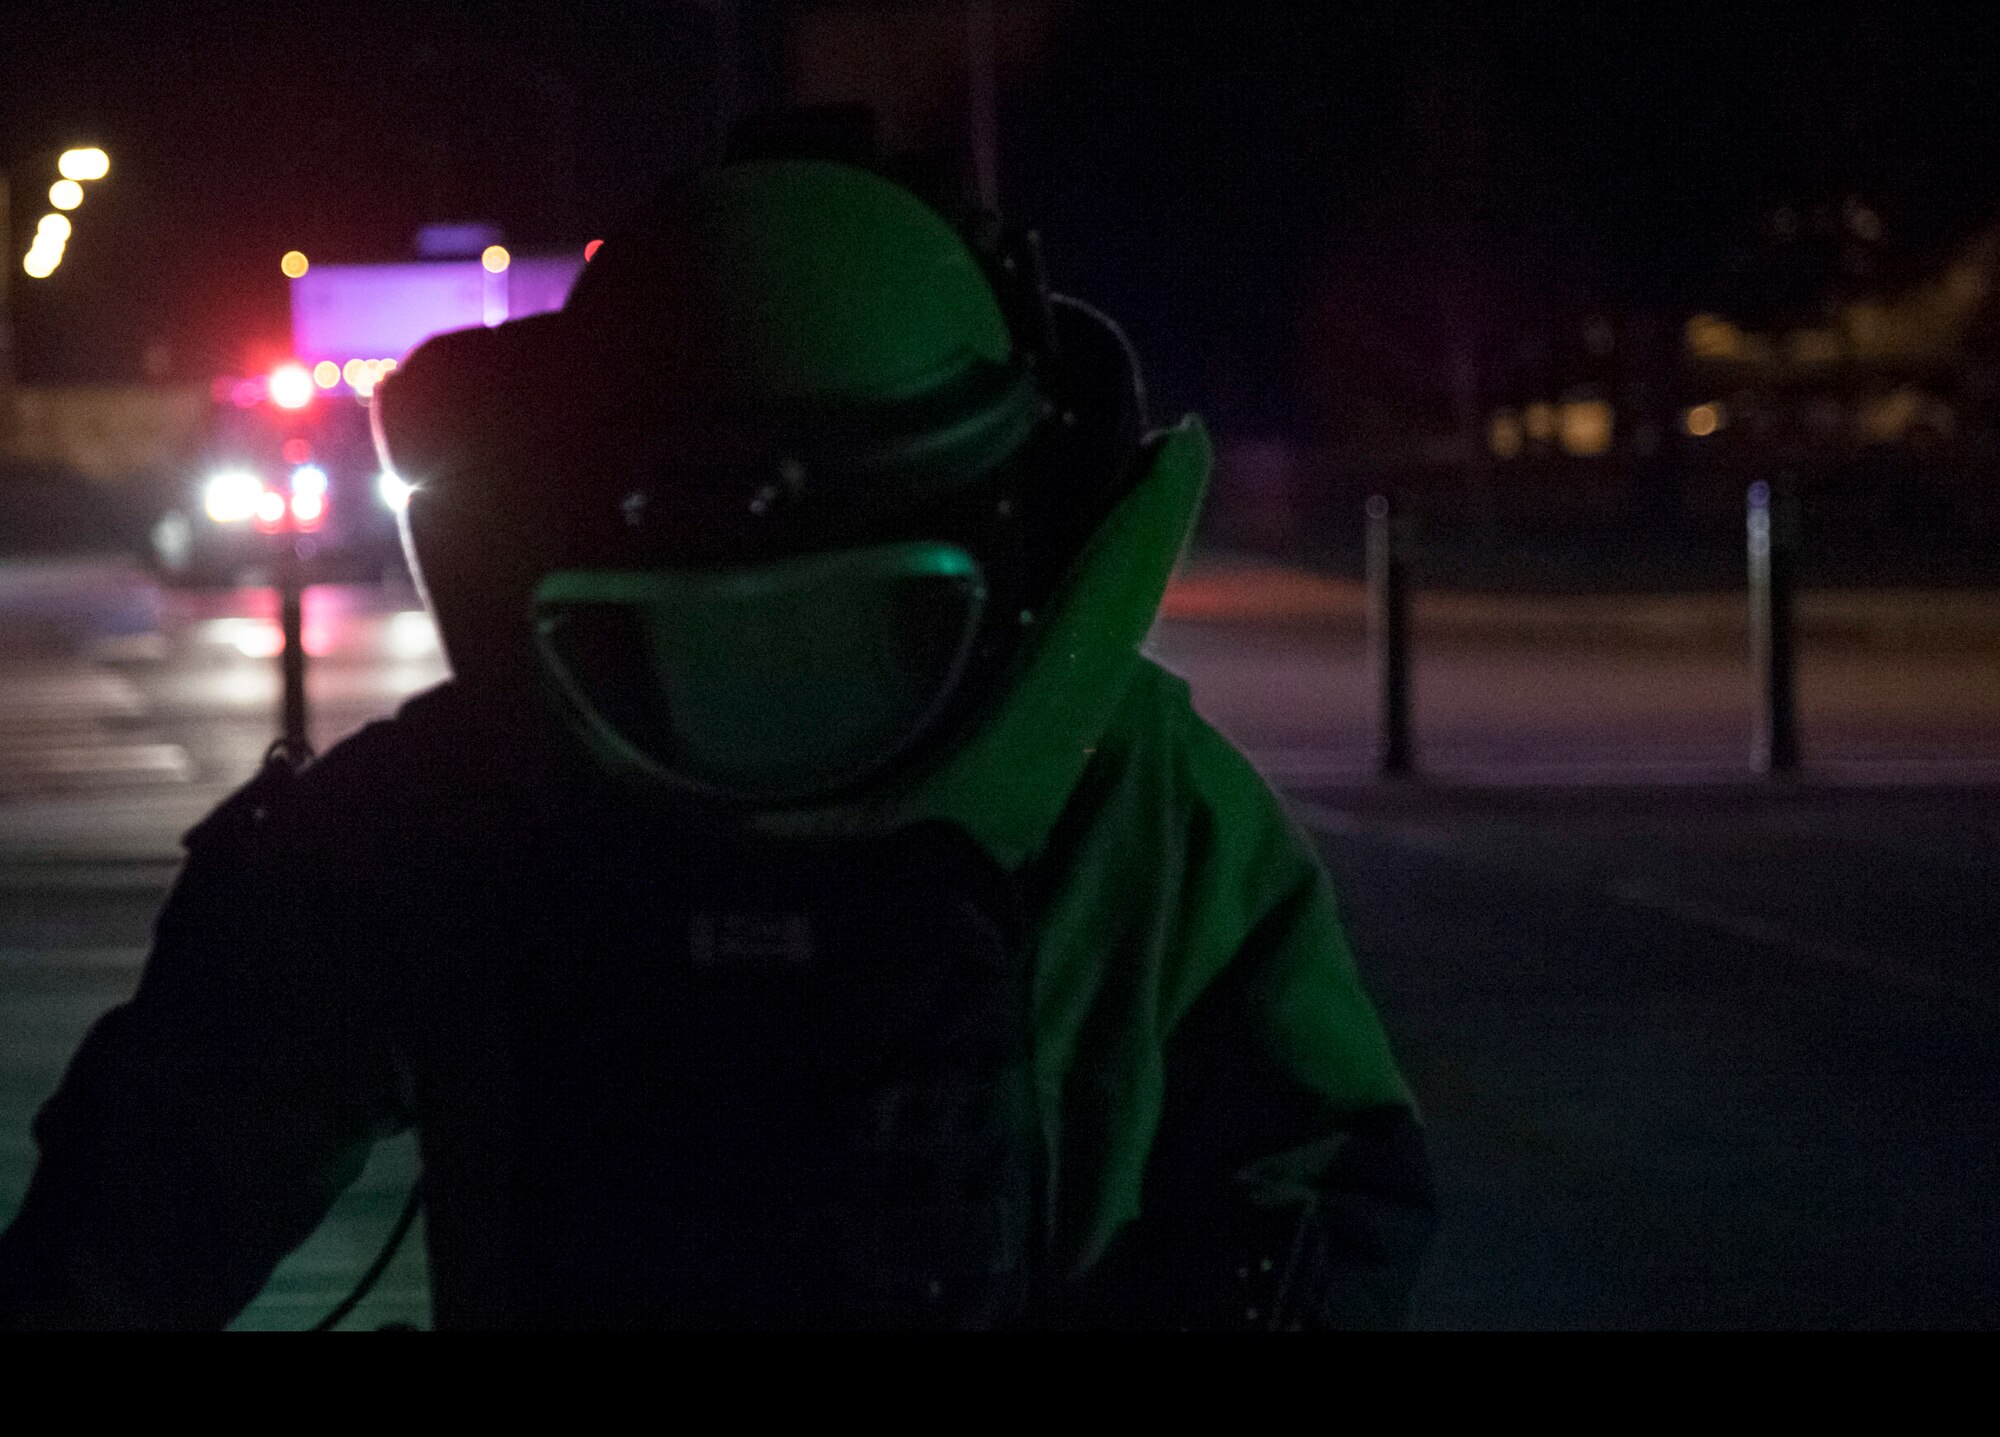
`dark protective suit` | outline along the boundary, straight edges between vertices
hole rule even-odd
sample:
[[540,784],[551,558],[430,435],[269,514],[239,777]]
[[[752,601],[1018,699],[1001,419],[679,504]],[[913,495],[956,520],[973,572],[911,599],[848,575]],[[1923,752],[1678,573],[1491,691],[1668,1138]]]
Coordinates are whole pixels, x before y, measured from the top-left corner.
[[0,1324],[217,1327],[232,1319],[359,1171],[370,1141],[415,1123],[424,1163],[435,1316],[439,1326],[1003,1326],[1327,1327],[1399,1323],[1431,1219],[1421,1133],[1349,954],[1323,871],[1252,769],[1188,708],[1186,687],[1136,653],[1201,492],[1207,443],[1187,426],[1091,541],[999,709],[935,765],[839,804],[726,829],[611,785],[538,730],[501,723],[449,684],[341,745],[296,779],[254,782],[197,829],[136,998],[98,1023],[36,1126],[44,1156],[21,1215],[0,1241]]

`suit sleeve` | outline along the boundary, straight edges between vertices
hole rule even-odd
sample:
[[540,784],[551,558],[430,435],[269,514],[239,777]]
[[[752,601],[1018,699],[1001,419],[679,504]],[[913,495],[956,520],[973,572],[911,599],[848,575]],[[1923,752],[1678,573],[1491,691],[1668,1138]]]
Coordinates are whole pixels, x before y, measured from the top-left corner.
[[1091,1322],[1200,1330],[1396,1328],[1407,1323],[1410,1293],[1434,1227],[1435,1204],[1424,1132],[1358,971],[1327,875],[1311,847],[1248,762],[1192,715],[1181,758],[1187,841],[1178,934],[1183,960],[1169,972],[1162,1003],[1164,1086],[1160,1120],[1146,1167],[1139,1218],[1121,1230],[1087,1285],[1088,1301],[1109,1304]]
[[1299,1064],[1300,1044],[1317,1039],[1329,1050],[1354,1037],[1351,1027],[1314,1036],[1314,1017],[1335,1015],[1286,969],[1316,948],[1319,961],[1345,963],[1345,947],[1323,879],[1288,899],[1246,941],[1234,962],[1180,1024],[1169,1041],[1165,1108],[1148,1170],[1144,1216],[1126,1236],[1167,1321],[1189,1328],[1304,1330],[1401,1328],[1408,1320],[1410,1293],[1434,1226],[1434,1197],[1424,1133],[1408,1099],[1385,1093],[1344,1094],[1325,1080],[1328,1072]]
[[352,975],[324,958],[344,927],[309,884],[287,879],[262,832],[263,811],[253,784],[189,836],[190,858],[157,921],[154,944],[134,999],[106,1014],[91,1030],[34,1126],[40,1159],[22,1209],[0,1240],[0,1328],[219,1329],[254,1298],[281,1259],[308,1237],[363,1165],[371,1143],[403,1124],[403,1103],[393,1061]]

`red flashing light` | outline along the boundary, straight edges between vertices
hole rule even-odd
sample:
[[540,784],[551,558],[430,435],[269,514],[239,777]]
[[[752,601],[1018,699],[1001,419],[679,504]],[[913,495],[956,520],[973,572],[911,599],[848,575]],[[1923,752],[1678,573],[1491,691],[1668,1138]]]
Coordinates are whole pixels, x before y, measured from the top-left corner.
[[283,457],[288,464],[304,464],[312,458],[310,443],[302,438],[293,438],[285,441],[282,448]]

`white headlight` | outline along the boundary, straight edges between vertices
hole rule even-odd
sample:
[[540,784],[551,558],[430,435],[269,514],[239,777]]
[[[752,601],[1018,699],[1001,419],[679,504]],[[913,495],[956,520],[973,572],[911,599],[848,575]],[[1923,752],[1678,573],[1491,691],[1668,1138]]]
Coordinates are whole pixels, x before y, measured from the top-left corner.
[[294,497],[309,495],[324,496],[328,488],[328,476],[318,465],[306,464],[294,469],[291,476],[291,491]]
[[207,514],[214,522],[227,524],[249,519],[256,511],[263,489],[262,483],[254,474],[241,470],[230,470],[217,474],[210,479],[205,489],[204,507]]
[[378,476],[377,491],[381,502],[393,512],[400,513],[406,509],[414,487],[393,472],[385,470]]

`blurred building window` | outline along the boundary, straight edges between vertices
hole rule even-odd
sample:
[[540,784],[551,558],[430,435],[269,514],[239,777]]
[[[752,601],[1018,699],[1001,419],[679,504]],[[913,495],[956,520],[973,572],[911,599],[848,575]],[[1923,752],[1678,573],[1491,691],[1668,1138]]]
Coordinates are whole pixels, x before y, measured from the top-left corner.
[[1560,408],[1560,442],[1565,452],[1576,457],[1594,457],[1607,453],[1611,447],[1614,427],[1614,415],[1612,405],[1604,399],[1585,399],[1566,402]]
[[1816,328],[1795,331],[1788,336],[1786,347],[1788,356],[1794,363],[1802,365],[1819,365],[1836,363],[1843,357],[1844,349],[1840,332],[1833,329]]
[[1718,402],[1707,402],[1690,407],[1684,416],[1684,427],[1689,435],[1700,438],[1714,435],[1727,425],[1727,407]]
[[1704,313],[1691,317],[1684,328],[1686,350],[1695,358],[1716,361],[1733,361],[1742,357],[1744,349],[1744,335],[1735,325],[1717,315]]
[[1924,396],[1911,386],[1903,386],[1887,394],[1873,397],[1863,405],[1860,416],[1861,435],[1868,443],[1889,444],[1900,441],[1925,412],[1928,406]]

